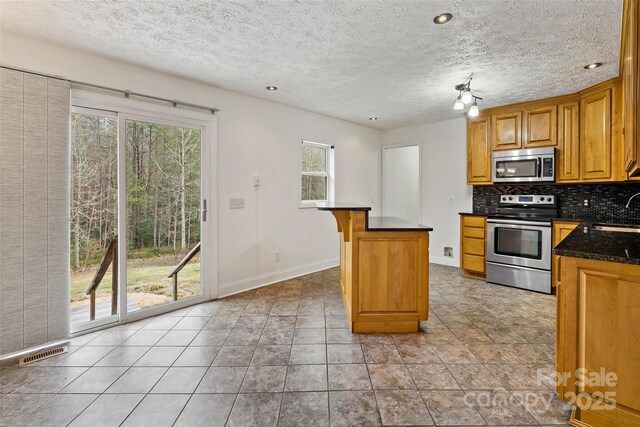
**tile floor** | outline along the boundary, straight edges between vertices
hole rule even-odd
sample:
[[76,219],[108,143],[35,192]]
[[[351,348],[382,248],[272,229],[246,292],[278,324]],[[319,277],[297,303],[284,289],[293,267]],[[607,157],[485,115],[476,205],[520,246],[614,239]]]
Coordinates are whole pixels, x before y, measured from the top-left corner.
[[568,423],[564,406],[552,392],[551,374],[554,365],[555,297],[502,287],[463,277],[457,269],[431,265],[430,320],[422,324],[422,333],[389,335],[354,335],[348,330],[339,291],[337,269],[328,270],[142,321],[72,339],[69,353],[25,368],[3,367],[0,373],[0,426],[172,426],[330,426],[423,425],[555,425]]

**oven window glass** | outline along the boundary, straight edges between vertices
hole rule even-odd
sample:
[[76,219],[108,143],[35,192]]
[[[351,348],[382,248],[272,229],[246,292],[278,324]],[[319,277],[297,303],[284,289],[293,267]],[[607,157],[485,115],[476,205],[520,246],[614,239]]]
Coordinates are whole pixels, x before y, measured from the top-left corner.
[[528,160],[496,161],[496,178],[525,177],[537,177],[537,159],[530,159]]
[[542,260],[542,231],[529,229],[518,229],[497,227],[495,230],[495,253],[502,255]]

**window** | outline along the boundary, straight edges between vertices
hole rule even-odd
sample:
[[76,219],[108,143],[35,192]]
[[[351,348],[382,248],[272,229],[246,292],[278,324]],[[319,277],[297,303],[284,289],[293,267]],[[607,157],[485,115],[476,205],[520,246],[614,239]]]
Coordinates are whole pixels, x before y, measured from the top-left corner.
[[320,202],[327,201],[332,199],[332,147],[328,145],[303,140],[301,148],[301,204],[304,206],[313,206],[315,202]]

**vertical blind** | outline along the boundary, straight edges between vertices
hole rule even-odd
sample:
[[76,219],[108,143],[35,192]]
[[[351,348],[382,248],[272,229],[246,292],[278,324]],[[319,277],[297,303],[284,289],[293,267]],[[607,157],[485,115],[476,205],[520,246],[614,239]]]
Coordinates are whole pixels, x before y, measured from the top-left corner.
[[69,162],[70,86],[66,81],[0,68],[0,356],[68,337],[69,332]]

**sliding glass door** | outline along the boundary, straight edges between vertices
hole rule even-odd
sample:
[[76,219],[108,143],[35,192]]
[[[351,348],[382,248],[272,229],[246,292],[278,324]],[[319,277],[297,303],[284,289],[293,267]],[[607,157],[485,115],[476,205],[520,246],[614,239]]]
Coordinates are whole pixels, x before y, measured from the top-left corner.
[[118,122],[117,113],[74,107],[71,119],[71,188],[70,247],[71,258],[70,309],[71,316],[70,323],[72,331],[98,326],[118,321],[118,272],[113,259],[117,252],[118,208]]
[[141,120],[126,119],[125,123],[126,169],[126,210],[127,214],[126,241],[127,308],[130,312],[158,306],[202,295],[200,254],[201,234],[201,130],[188,127],[171,125]]
[[202,301],[209,296],[203,285],[206,281],[206,258],[208,245],[206,241],[206,195],[208,190],[209,148],[202,142],[209,130],[190,121],[74,107],[72,117],[71,236],[71,333],[101,326],[113,322],[134,320]]

